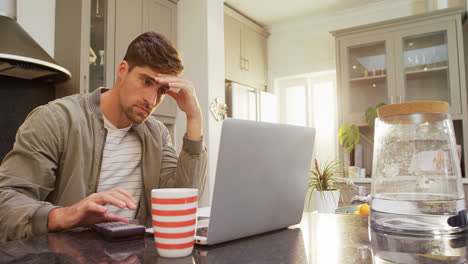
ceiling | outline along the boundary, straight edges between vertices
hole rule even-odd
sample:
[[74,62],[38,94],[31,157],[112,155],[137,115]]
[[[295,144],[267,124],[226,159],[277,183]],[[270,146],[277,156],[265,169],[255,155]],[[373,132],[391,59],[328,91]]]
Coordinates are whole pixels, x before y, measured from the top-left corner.
[[281,0],[226,0],[225,3],[230,7],[236,10],[262,26],[268,27],[289,20],[307,16],[322,15],[326,13],[331,13],[341,11],[347,9],[358,8],[365,5],[385,1],[387,0],[291,0],[287,1]]

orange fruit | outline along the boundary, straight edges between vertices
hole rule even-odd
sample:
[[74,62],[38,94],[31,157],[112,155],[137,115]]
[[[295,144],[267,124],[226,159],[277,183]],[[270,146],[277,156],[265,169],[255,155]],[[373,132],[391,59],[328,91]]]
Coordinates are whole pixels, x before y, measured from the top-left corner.
[[359,214],[362,215],[367,215],[367,216],[369,215],[370,207],[366,202],[364,205],[363,203],[360,207],[359,205]]

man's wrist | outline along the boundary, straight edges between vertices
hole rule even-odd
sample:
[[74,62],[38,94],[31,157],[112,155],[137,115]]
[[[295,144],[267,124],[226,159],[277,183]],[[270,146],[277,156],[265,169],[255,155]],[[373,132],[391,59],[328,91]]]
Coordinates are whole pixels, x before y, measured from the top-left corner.
[[192,140],[196,141],[201,139],[202,137],[202,126],[203,120],[201,116],[197,117],[187,117],[187,127],[186,136],[191,140]]
[[65,214],[64,213],[65,208],[61,207],[57,208],[55,208],[50,211],[48,217],[48,221],[47,225],[49,232],[53,232],[60,231],[66,228],[64,225],[66,222],[64,218]]

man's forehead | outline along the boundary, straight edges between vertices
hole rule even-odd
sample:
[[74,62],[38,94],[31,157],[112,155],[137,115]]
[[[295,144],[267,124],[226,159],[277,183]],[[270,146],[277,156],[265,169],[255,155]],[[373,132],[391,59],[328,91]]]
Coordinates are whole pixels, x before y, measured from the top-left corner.
[[181,73],[176,74],[167,72],[159,71],[150,67],[150,66],[145,65],[147,66],[135,66],[134,69],[136,73],[144,73],[152,78],[157,77],[157,75],[158,73],[172,75],[180,77]]
[[148,78],[152,80],[153,81],[155,81],[154,76],[151,75],[147,73],[143,72],[140,72],[136,74],[140,75],[139,76]]
[[137,65],[134,69],[136,73],[140,74],[141,75],[146,75],[152,78],[156,77],[159,72],[147,66],[142,67],[138,66]]

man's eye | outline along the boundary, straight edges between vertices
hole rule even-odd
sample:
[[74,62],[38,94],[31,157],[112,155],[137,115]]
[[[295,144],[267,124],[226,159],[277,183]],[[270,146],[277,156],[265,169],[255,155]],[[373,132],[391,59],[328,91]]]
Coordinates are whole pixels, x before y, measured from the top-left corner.
[[169,88],[170,87],[165,86],[160,88],[159,89],[159,93],[162,94],[166,94],[166,93]]
[[148,86],[151,85],[151,81],[147,79],[144,79],[144,84]]

